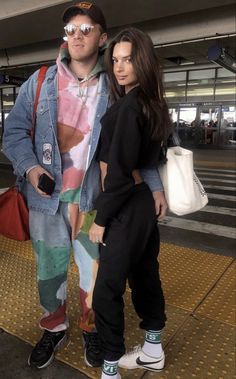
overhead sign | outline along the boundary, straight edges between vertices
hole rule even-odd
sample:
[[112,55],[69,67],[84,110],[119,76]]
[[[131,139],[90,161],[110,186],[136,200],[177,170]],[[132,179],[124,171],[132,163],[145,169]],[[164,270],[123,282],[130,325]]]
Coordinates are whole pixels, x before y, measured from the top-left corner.
[[27,80],[25,78],[17,77],[5,74],[0,74],[0,84],[6,84],[20,86]]

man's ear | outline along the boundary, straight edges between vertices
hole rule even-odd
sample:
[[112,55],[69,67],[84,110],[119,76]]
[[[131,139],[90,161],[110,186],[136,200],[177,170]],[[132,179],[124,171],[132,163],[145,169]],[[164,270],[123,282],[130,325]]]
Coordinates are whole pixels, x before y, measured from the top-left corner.
[[107,33],[102,33],[100,37],[99,43],[99,47],[103,47],[106,43],[108,38]]

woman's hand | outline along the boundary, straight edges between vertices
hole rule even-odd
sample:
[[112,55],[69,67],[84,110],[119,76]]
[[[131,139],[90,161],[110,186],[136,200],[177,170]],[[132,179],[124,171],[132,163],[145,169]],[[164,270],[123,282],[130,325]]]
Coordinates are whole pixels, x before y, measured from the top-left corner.
[[167,212],[168,206],[165,196],[164,192],[162,191],[155,191],[157,192],[153,192],[153,197],[155,202],[156,214],[158,217],[158,219],[161,219],[165,217]]
[[89,231],[89,239],[94,243],[101,243],[104,247],[105,245],[103,241],[103,237],[105,229],[105,227],[97,225],[96,223],[93,223]]

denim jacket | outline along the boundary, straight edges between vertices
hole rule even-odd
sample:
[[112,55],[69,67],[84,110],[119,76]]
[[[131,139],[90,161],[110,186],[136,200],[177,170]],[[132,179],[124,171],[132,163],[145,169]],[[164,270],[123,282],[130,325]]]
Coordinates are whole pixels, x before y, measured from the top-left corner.
[[[3,151],[13,164],[14,172],[18,178],[18,185],[25,194],[27,199],[28,207],[33,210],[52,215],[56,213],[59,205],[59,195],[61,190],[62,180],[62,166],[60,153],[57,138],[57,68],[55,64],[54,66],[48,68],[41,90],[36,113],[36,123],[34,145],[32,142],[30,135],[32,129],[33,111],[35,94],[37,85],[38,71],[33,74],[22,86],[14,106],[6,120],[3,138]],[[80,201],[80,211],[89,211],[94,209],[94,202],[101,189],[100,174],[99,165],[95,158],[95,154],[101,130],[100,120],[108,106],[108,88],[107,77],[105,73],[101,73],[99,81],[99,99],[96,111],[95,120],[91,136],[90,149],[87,168],[81,188]],[[50,198],[45,198],[39,195],[30,183],[26,181],[25,176],[26,171],[35,165],[39,165],[45,168],[54,178],[56,182],[55,190]],[[162,191],[163,189],[157,169],[150,169],[141,170],[142,177],[147,183],[152,191]],[[50,144],[52,147],[52,160],[50,165],[43,163],[43,148],[44,144]]]

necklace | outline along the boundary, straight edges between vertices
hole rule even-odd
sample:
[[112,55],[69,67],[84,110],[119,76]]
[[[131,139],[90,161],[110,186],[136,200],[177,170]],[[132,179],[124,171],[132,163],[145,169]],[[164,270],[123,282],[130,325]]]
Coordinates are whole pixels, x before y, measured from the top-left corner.
[[78,77],[78,81],[79,79],[78,88],[78,92],[77,97],[80,98],[82,104],[82,108],[86,103],[88,98],[88,83],[86,83],[88,79],[85,76],[85,78],[80,80]]

